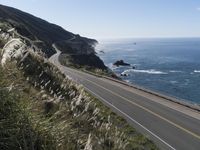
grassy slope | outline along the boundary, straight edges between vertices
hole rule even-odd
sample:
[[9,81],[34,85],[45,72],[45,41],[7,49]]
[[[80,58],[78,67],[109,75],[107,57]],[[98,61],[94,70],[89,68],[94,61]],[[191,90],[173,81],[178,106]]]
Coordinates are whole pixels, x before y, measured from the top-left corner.
[[92,149],[134,149],[138,150],[143,149],[148,150],[153,149],[157,149],[155,145],[128,125],[125,120],[113,113],[110,109],[106,107],[100,102],[89,94],[81,87],[65,77],[54,67],[43,59],[33,54],[29,54],[22,62],[9,62],[4,70],[0,65],[0,107],[3,109],[0,109],[0,149],[60,149],[58,150],[84,149],[85,145],[94,147]]
[[[102,75],[110,77],[117,79],[121,79],[112,71],[108,69],[110,68],[104,67],[106,68],[102,69],[103,68],[101,63],[104,63],[100,60],[97,56],[89,55],[72,55],[64,54],[64,53],[60,55],[59,60],[62,65],[83,71],[94,74],[98,75]],[[97,62],[96,60],[94,60],[94,57],[97,57],[96,59],[98,59],[101,61]],[[99,64],[99,68],[97,64],[94,63],[98,63]],[[102,65],[105,66],[104,64]]]

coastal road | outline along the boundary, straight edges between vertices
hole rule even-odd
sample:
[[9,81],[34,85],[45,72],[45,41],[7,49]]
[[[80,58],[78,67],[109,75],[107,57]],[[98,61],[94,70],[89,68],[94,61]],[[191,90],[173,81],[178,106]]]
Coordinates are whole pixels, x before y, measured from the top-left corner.
[[200,150],[200,112],[187,107],[167,100],[163,98],[125,85],[105,78],[95,76],[73,69],[63,66],[58,62],[58,58],[60,54],[59,50],[54,46],[58,53],[54,55],[49,60],[56,65],[63,73],[72,78],[78,83],[82,84],[88,92],[89,92],[100,100],[106,105],[119,115],[125,118],[129,123],[131,125],[144,135],[155,142],[155,143],[160,149],[167,150]]

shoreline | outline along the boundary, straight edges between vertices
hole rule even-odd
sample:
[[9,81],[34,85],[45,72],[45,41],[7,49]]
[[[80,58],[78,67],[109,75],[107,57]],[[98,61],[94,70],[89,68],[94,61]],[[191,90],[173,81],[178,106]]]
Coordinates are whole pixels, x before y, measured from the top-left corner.
[[119,80],[112,78],[104,76],[102,77],[105,78],[109,80],[111,80],[118,83],[122,84],[126,86],[131,87],[135,89],[139,90],[152,95],[162,98],[171,102],[173,102],[184,106],[190,108],[199,112],[200,112],[200,104],[194,103],[195,102],[191,102],[188,100],[183,99],[176,97],[174,97],[170,95],[170,96],[166,94],[163,94],[158,91],[156,91],[149,89],[146,88],[132,83],[129,83],[123,80]]
[[199,104],[192,102],[191,102],[187,100],[171,96],[170,94],[170,96],[166,94],[163,94],[158,91],[156,91],[149,89],[146,88],[132,83],[129,83],[123,80],[124,79],[120,80],[116,79],[102,75],[96,74],[85,70],[84,72],[88,73],[92,75],[94,75],[98,77],[106,79],[119,83],[128,87],[130,87],[140,91],[144,92],[148,94],[150,94],[154,96],[156,96],[160,98],[164,98],[162,99],[169,101],[167,102],[172,102],[186,107],[196,111],[199,112],[200,112],[200,104]]

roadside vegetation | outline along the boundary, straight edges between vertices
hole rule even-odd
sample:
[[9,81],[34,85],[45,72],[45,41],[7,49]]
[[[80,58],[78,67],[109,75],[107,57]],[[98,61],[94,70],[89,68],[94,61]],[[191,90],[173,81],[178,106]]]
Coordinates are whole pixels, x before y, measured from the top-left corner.
[[22,59],[8,61],[4,67],[0,66],[0,150],[16,149],[35,150],[45,149],[52,150],[56,149],[61,150],[74,150],[78,149],[89,150],[120,150],[124,149],[129,150],[153,150],[157,148],[151,141],[139,133],[133,128],[129,126],[125,120],[118,116],[105,106],[98,100],[85,91],[82,86],[75,84],[72,80],[65,76],[55,67],[44,58],[32,52],[27,52]]
[[6,41],[4,41],[4,40],[0,38],[0,48],[1,48],[5,45]]
[[101,60],[97,61],[98,58],[94,59],[95,55],[71,55],[63,53],[62,53],[59,58],[60,63],[65,66],[80,70],[85,72],[93,74],[99,76],[97,75],[101,75],[111,77],[116,79],[120,79],[117,75],[103,64],[101,64]]

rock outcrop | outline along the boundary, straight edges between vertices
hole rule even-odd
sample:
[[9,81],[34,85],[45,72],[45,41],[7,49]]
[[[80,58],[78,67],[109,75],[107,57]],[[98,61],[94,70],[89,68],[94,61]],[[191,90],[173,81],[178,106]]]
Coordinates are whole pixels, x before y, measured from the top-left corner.
[[118,66],[130,66],[130,64],[126,63],[122,60],[119,60],[114,63],[113,64],[113,65]]

